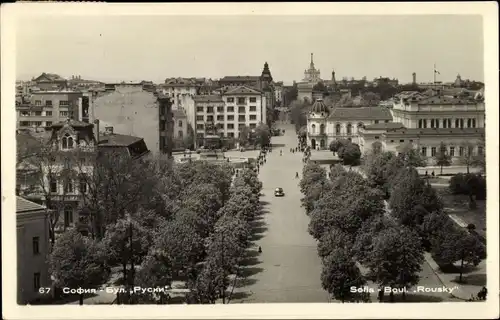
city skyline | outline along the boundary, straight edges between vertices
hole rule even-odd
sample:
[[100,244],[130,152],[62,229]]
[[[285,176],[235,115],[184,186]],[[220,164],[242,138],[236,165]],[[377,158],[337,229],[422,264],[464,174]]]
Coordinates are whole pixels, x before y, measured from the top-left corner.
[[[28,80],[44,72],[57,73],[64,77],[79,75],[86,79],[105,81],[137,81],[146,80],[161,82],[170,77],[196,77],[219,78],[230,75],[260,75],[264,62],[268,62],[274,79],[288,84],[303,79],[303,70],[309,67],[310,53],[314,53],[314,62],[323,79],[331,79],[331,72],[335,69],[337,81],[345,77],[359,79],[366,76],[369,81],[380,76],[400,79],[402,83],[412,82],[412,73],[416,72],[418,82],[432,82],[434,63],[439,71],[438,81],[453,81],[459,73],[463,79],[484,81],[483,34],[482,17],[478,15],[436,15],[400,16],[157,16],[151,17],[129,16],[110,16],[34,17],[18,19],[16,77],[20,80]],[[173,30],[170,38],[164,30]]]

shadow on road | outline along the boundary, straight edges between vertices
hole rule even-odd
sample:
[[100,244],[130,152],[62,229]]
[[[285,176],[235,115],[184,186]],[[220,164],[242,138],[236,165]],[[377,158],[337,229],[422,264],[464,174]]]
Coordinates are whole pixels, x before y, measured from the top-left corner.
[[[232,300],[239,300],[247,298],[251,296],[252,295],[248,292],[236,292],[232,294],[231,299]],[[244,301],[240,301],[241,304]]]
[[257,274],[263,271],[265,269],[258,267],[245,267],[247,268],[242,268],[240,274],[242,278],[247,278]]
[[270,204],[270,202],[262,200],[260,202],[261,207],[264,207]]
[[[436,260],[439,266],[441,271],[444,273],[460,273],[460,269],[458,266],[451,264],[441,264]],[[475,271],[478,270],[478,266],[469,265],[465,265],[464,264],[462,274],[467,274]]]
[[251,278],[242,278],[244,279],[239,279],[238,283],[236,284],[236,288],[241,288],[243,287],[252,285],[256,283],[257,281],[257,279]]
[[258,265],[258,264],[262,262],[256,257],[247,257],[242,260],[240,264],[242,267]]
[[477,286],[485,286],[486,284],[487,278],[486,274],[470,274],[472,275],[463,276],[462,278],[462,282],[459,281],[459,276],[455,276],[457,277],[451,282],[454,282],[458,284],[465,284]]

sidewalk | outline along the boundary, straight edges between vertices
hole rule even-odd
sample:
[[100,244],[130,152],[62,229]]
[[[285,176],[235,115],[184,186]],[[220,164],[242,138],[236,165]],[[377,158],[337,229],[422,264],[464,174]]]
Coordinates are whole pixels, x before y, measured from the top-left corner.
[[[468,273],[464,273],[462,277],[470,282],[476,282],[476,284],[460,284],[455,281],[459,278],[459,273],[443,273],[438,265],[432,257],[430,253],[424,252],[424,257],[427,263],[431,268],[443,285],[447,288],[453,288],[451,295],[456,298],[463,300],[469,300],[471,296],[476,298],[477,294],[486,283],[486,261],[484,260],[478,265],[476,269]],[[484,284],[480,284],[482,281],[484,277]]]

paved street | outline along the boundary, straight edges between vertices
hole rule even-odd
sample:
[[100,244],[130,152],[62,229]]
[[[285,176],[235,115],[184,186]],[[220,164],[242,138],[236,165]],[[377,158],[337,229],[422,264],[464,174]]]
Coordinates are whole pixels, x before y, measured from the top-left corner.
[[[321,288],[320,278],[321,270],[321,262],[317,254],[317,245],[315,240],[309,235],[307,230],[309,219],[301,206],[300,200],[302,196],[298,185],[299,180],[295,178],[295,172],[302,173],[301,153],[290,154],[289,149],[296,146],[297,142],[296,136],[292,125],[281,124],[280,128],[286,129],[285,136],[272,137],[272,144],[283,146],[275,147],[273,152],[268,155],[267,162],[260,170],[260,178],[263,183],[263,195],[261,199],[264,203],[264,213],[260,222],[263,237],[255,241],[255,251],[259,245],[263,251],[258,257],[258,263],[247,268],[248,279],[244,281],[247,285],[235,289],[235,298],[231,303],[262,302],[329,302],[328,293]],[[274,198],[274,189],[277,187],[283,187],[286,197]],[[279,153],[279,149],[283,149],[283,157]]]

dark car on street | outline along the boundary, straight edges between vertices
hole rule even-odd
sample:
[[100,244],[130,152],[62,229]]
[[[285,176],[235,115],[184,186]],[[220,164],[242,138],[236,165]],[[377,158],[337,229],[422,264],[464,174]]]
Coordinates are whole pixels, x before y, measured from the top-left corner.
[[283,197],[285,195],[282,188],[278,187],[279,188],[276,188],[274,193],[275,197]]

